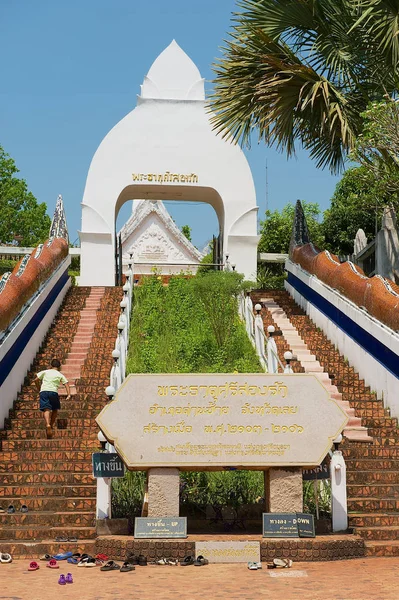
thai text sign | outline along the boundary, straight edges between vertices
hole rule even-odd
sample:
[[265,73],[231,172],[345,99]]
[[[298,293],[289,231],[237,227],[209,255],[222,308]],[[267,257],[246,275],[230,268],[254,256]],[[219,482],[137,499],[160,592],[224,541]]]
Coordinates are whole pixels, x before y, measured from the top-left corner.
[[203,556],[208,559],[210,563],[235,563],[260,562],[260,543],[253,541],[235,541],[217,541],[216,542],[210,541],[195,542],[195,556]]
[[269,466],[314,466],[320,464],[332,444],[332,440],[341,432],[347,421],[347,416],[314,375],[300,374],[277,375],[255,374],[220,374],[184,375],[168,374],[146,375],[129,375],[118,391],[113,402],[105,406],[96,420],[109,441],[111,441],[128,467],[134,469],[157,467],[223,468],[232,466],[253,469]]
[[98,477],[109,478],[123,477],[125,473],[125,468],[123,463],[120,457],[117,453],[93,453],[92,458],[93,472],[93,476],[97,478]]
[[263,513],[263,537],[274,538],[312,537],[315,537],[314,519],[313,515],[302,513]]
[[136,517],[135,521],[134,538],[187,538],[187,517],[165,517],[161,518],[155,517]]

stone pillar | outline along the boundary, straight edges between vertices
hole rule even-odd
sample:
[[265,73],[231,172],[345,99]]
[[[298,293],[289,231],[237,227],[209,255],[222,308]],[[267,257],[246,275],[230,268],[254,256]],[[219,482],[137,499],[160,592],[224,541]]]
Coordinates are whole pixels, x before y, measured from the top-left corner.
[[179,469],[175,468],[153,468],[148,470],[148,517],[179,517]]
[[97,478],[97,487],[96,510],[96,519],[107,519],[112,517],[111,510],[111,478]]
[[271,468],[265,472],[265,490],[266,512],[303,512],[303,493],[302,472],[301,468],[282,468]]

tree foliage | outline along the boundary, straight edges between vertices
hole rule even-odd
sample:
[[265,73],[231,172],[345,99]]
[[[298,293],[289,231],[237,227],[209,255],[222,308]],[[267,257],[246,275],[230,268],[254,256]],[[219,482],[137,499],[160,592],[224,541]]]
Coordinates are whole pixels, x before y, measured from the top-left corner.
[[365,112],[361,115],[364,121],[363,133],[358,137],[352,157],[363,165],[370,174],[370,177],[377,181],[380,192],[377,198],[380,202],[387,203],[397,202],[399,195],[399,100],[384,99],[384,101],[371,103]]
[[319,167],[327,166],[334,172],[342,168],[345,157],[352,148],[363,126],[361,114],[370,102],[394,95],[398,87],[399,34],[399,3],[395,0],[237,0],[241,12],[234,14],[233,29],[223,51],[224,55],[215,65],[215,92],[211,100],[211,107],[215,114],[213,121],[215,128],[225,136],[249,144],[253,130],[258,130],[260,139],[292,155],[297,141],[306,148]]
[[[265,215],[266,219],[260,223],[261,228],[260,231],[261,238],[258,247],[258,252],[273,253],[288,253],[295,213],[295,207],[290,202],[280,211],[266,211]],[[302,202],[309,229],[311,239],[314,244],[323,248],[324,243],[324,239],[320,222],[321,210],[317,203]]]
[[46,203],[38,204],[36,199],[28,189],[25,180],[16,177],[18,170],[13,159],[0,147],[0,244],[8,244],[17,242],[21,246],[34,246],[48,238],[51,221],[46,212]]
[[188,225],[184,225],[181,227],[181,231],[186,238],[191,242],[192,240],[191,234],[192,230],[190,226]]
[[363,229],[369,241],[375,238],[376,230],[380,227],[383,208],[392,198],[387,194],[385,185],[380,180],[375,178],[374,173],[365,166],[349,169],[337,185],[332,199],[330,208],[325,211],[322,227],[326,242],[325,247],[338,255],[348,255],[353,253],[354,241],[358,228]]

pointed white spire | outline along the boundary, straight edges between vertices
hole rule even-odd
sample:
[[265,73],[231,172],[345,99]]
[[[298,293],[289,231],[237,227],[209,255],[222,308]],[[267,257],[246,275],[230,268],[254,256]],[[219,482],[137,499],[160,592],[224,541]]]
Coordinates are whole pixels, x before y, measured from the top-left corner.
[[174,40],[159,56],[152,65],[141,87],[141,98],[187,100],[205,100],[204,81],[196,65]]
[[68,231],[65,213],[63,204],[63,200],[62,195],[59,195],[57,199],[56,205],[52,222],[50,229],[49,235],[49,239],[59,238],[63,238],[69,243]]

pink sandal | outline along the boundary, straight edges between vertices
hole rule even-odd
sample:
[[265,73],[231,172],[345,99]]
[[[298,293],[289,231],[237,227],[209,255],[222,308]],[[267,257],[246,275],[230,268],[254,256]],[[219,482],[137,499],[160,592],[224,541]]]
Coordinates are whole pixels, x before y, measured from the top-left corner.
[[37,562],[33,561],[29,563],[28,571],[34,571],[39,569],[39,564]]
[[54,568],[59,568],[59,566],[56,560],[55,559],[51,559],[47,564],[46,566],[50,568],[56,569]]

